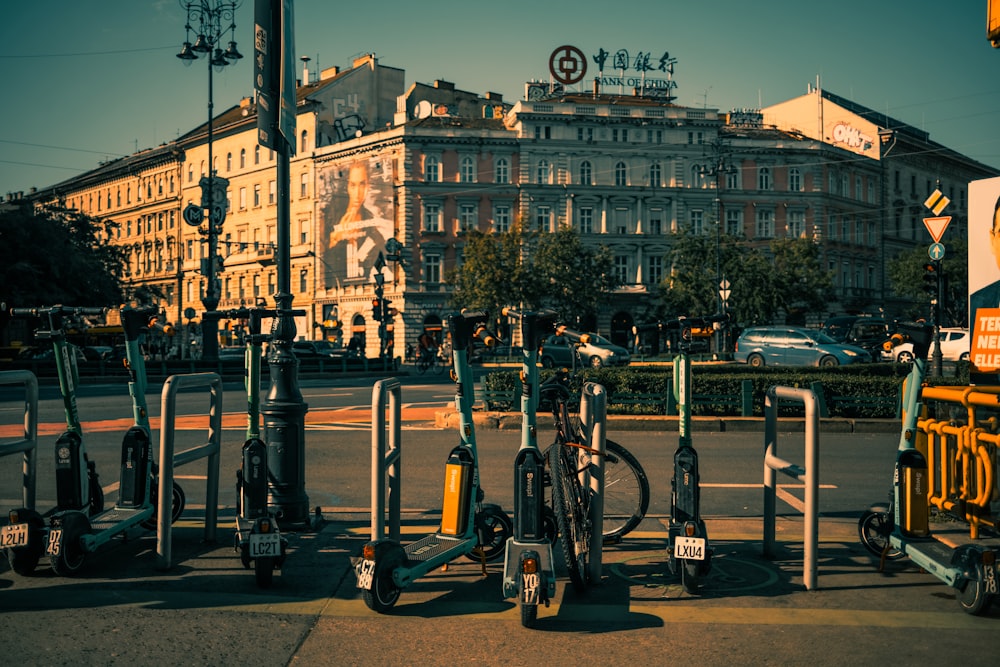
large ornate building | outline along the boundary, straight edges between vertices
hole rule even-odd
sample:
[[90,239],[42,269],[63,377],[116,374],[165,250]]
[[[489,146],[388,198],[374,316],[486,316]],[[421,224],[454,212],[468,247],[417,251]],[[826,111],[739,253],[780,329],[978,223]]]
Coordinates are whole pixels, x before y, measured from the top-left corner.
[[[591,92],[531,94],[511,105],[493,92],[479,97],[443,80],[404,88],[404,73],[367,54],[342,71],[331,67],[312,81],[307,70],[298,88],[296,152],[291,161],[291,284],[295,308],[307,311],[295,324],[300,338],[356,339],[372,357],[379,352],[378,323],[372,319],[373,268],[380,254],[386,259],[384,296],[391,301],[390,326],[398,354],[424,331],[437,332],[449,309],[446,272],[461,266],[464,237],[469,230],[504,231],[518,220],[544,233],[569,224],[589,243],[609,246],[620,286],[612,308],[599,314],[592,327],[620,341],[650,311],[659,281],[669,273],[669,250],[678,229],[714,235],[721,230],[762,246],[778,236],[808,237],[820,243],[840,301],[830,311],[892,309],[894,299],[883,270],[889,258],[922,242],[921,202],[938,182],[953,201],[951,212],[959,227],[966,221],[967,182],[1000,173],[931,142],[927,134],[818,89],[800,98],[759,111],[721,113],[715,109],[678,106],[662,95]],[[214,119],[213,173],[227,180],[228,213],[219,238],[219,257],[208,258],[204,229],[184,224],[181,211],[201,198],[200,179],[208,173],[207,123],[165,145],[102,165],[91,172],[31,194],[34,201],[56,201],[119,225],[111,241],[129,248],[129,288],[155,287],[169,316],[186,327],[198,325],[209,262],[214,261],[221,309],[271,298],[276,290],[276,174],[274,154],[257,144],[255,103],[246,98]]]

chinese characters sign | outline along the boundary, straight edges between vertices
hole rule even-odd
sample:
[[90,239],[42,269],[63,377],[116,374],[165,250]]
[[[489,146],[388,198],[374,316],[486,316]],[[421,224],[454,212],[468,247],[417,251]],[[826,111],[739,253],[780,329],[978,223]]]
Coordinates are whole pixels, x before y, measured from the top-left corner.
[[[665,51],[660,56],[651,51],[640,51],[631,52],[627,49],[619,49],[613,53],[600,48],[590,59],[597,65],[599,73],[598,78],[602,86],[614,85],[668,93],[677,87],[672,77],[677,59]],[[587,73],[589,62],[587,58],[579,48],[567,44],[554,50],[549,58],[549,69],[554,81],[566,85],[573,85],[583,80]],[[617,74],[604,75],[606,69]]]

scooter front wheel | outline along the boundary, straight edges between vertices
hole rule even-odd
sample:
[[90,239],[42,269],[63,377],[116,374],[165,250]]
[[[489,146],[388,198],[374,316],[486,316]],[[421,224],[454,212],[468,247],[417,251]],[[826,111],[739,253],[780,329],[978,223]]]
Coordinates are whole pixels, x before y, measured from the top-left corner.
[[50,556],[50,564],[55,573],[60,576],[72,576],[77,574],[82,570],[86,557],[86,553],[83,546],[82,537],[91,531],[89,521],[83,513],[74,511],[62,515],[59,526],[54,526],[53,530],[61,530],[57,551]]
[[482,550],[483,557],[488,562],[493,562],[504,555],[508,538],[513,535],[513,524],[511,520],[498,504],[485,504],[475,518],[478,538],[479,542],[477,551],[467,554],[467,558],[478,562],[480,558],[478,550]]
[[[172,489],[171,523],[175,523],[179,519],[183,512],[186,502],[186,497],[182,488],[174,481]],[[158,518],[158,485],[156,480],[151,484],[150,493],[150,497],[154,507],[154,511],[151,517],[140,523],[142,527],[148,530],[156,530]]]
[[986,592],[985,574],[979,551],[966,546],[957,550],[953,557],[953,563],[960,563],[964,561],[964,569],[966,573],[966,582],[964,588],[957,590],[956,598],[965,612],[972,615],[980,615],[988,609],[994,596]]
[[858,527],[859,537],[864,547],[876,558],[884,557],[888,560],[896,560],[901,558],[906,554],[890,546],[889,537],[892,531],[892,521],[887,512],[879,508],[873,508],[864,512],[859,519]]

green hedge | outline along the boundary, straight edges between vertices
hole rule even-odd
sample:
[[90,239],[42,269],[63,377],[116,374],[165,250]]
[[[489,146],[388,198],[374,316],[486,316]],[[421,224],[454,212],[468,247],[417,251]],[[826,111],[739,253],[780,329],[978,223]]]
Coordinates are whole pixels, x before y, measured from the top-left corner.
[[[723,364],[699,364],[694,366],[692,374],[694,396],[719,395],[741,396],[743,381],[749,379],[752,383],[753,416],[763,416],[766,391],[776,385],[811,389],[820,385],[829,417],[895,418],[897,408],[897,398],[903,380],[909,372],[910,365],[890,363],[878,363],[830,368],[798,367],[770,367],[752,369],[745,365]],[[615,395],[657,394],[665,397],[672,389],[672,366],[584,369],[576,373],[572,380],[574,396],[579,396],[584,381],[602,384],[608,393],[609,413],[630,414],[665,414],[665,409],[652,405],[615,404]],[[495,402],[491,409],[518,410],[517,394],[520,390],[519,373],[513,370],[492,372],[482,377],[482,389],[492,392],[511,392],[512,402]],[[708,416],[731,416],[740,414],[740,408],[721,404],[694,404],[692,414]],[[968,363],[959,363],[956,376],[927,378],[928,383],[938,385],[968,385]],[[801,405],[781,402],[778,414],[799,417],[805,411]],[[540,376],[543,382],[552,372],[543,370]],[[855,402],[842,399],[862,399]],[[882,399],[869,402],[863,399]]]

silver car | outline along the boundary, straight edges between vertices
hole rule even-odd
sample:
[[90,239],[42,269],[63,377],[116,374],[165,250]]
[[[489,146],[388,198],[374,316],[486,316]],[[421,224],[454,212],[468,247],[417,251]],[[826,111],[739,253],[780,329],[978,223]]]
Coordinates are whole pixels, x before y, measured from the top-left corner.
[[[630,364],[630,353],[624,348],[619,346],[596,334],[587,334],[587,341],[577,346],[565,336],[553,335],[544,341],[539,357],[543,367],[552,368],[558,366],[577,366],[588,365],[592,367],[613,366],[624,366]],[[574,353],[578,357],[574,361]]]
[[769,365],[813,366],[829,367],[871,361],[871,355],[864,349],[847,344],[839,343],[820,331],[800,327],[782,326],[754,327],[745,330],[737,341],[734,359],[754,367]]

